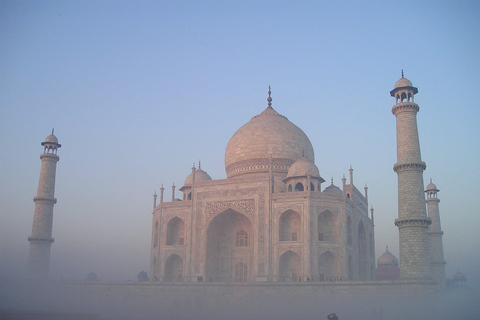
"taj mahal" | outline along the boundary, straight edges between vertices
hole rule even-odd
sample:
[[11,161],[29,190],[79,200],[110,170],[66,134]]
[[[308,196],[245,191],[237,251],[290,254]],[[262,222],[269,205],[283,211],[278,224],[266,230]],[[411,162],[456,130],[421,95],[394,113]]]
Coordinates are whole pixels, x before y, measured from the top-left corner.
[[270,90],[267,108],[239,129],[231,138],[226,148],[225,159],[226,179],[214,180],[201,167],[192,169],[180,190],[183,194],[182,200],[173,198],[170,203],[163,200],[163,187],[160,191],[160,204],[155,205],[153,216],[151,275],[154,281],[211,281],[215,282],[292,281],[329,281],[335,279],[374,280],[375,266],[373,214],[369,216],[367,192],[360,192],[353,183],[353,170],[350,168],[350,180],[343,179],[342,189],[332,184],[322,190],[323,180],[315,163],[314,151],[309,139],[301,129],[273,109]]
[[[266,108],[235,132],[226,146],[225,155],[226,179],[213,180],[199,162],[188,172],[176,198],[174,185],[170,201],[164,199],[164,188],[154,195],[152,217],[151,258],[148,284],[116,283],[54,283],[50,289],[59,297],[69,297],[70,292],[78,292],[83,299],[94,305],[101,299],[106,304],[116,304],[122,296],[137,300],[131,303],[134,309],[141,305],[154,310],[180,303],[217,306],[220,301],[243,298],[244,302],[255,303],[255,296],[270,297],[275,302],[292,299],[292,291],[302,304],[314,306],[318,297],[330,298],[347,293],[359,296],[367,293],[381,297],[391,294],[410,295],[413,291],[422,296],[445,289],[445,265],[439,209],[438,188],[431,181],[425,188],[423,175],[426,165],[422,160],[416,118],[420,108],[413,100],[418,90],[401,72],[402,76],[389,93],[396,100],[391,110],[396,119],[397,158],[393,168],[398,178],[398,218],[391,222],[398,227],[400,255],[398,260],[387,250],[377,261],[375,255],[374,211],[369,203],[367,186],[359,189],[354,183],[353,169],[349,168],[349,177],[344,176],[338,187],[333,180],[326,182],[315,163],[315,153],[309,138],[302,130],[273,108],[271,92],[269,88]],[[31,237],[28,271],[30,279],[48,279],[53,215],[56,166],[59,159],[57,152],[61,146],[53,132],[42,143],[45,152],[40,156],[42,163]],[[100,294],[94,299],[93,291]]]

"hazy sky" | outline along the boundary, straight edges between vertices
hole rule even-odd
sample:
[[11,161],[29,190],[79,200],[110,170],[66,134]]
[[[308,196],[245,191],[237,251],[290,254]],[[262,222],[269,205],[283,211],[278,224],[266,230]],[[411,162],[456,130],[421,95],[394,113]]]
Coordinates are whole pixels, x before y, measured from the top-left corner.
[[405,69],[405,76],[420,90],[415,100],[420,106],[418,121],[423,160],[427,163],[425,186],[431,177],[439,192],[447,277],[460,270],[467,275],[469,285],[480,286],[480,201],[476,193],[480,176],[480,117],[478,92],[480,87],[480,1],[116,1],[0,1],[0,13],[0,183],[0,278],[25,274],[30,236],[41,161],[41,143],[54,127],[60,143],[54,216],[51,274],[53,278],[83,279],[92,270],[103,280],[135,280],[139,271],[149,271],[153,193],[164,183],[166,200],[171,198],[171,183],[181,187],[194,162],[202,161],[202,168],[215,179],[225,178],[224,155],[226,145],[236,130],[266,108],[268,85],[272,86],[273,107],[307,133],[315,150],[316,165],[329,185],[331,177],[338,186],[352,164],[357,188],[368,185],[370,203],[375,209],[377,259],[387,246],[398,258],[398,231],[393,222],[397,215],[397,178],[392,168],[396,160],[394,102],[389,93]]

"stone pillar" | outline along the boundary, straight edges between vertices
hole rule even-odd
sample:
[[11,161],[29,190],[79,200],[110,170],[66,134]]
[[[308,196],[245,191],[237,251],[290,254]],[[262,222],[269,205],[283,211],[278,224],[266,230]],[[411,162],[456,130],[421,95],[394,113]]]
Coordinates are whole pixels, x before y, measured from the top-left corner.
[[427,206],[428,216],[432,222],[429,227],[430,247],[431,247],[432,269],[433,278],[438,284],[440,288],[444,289],[446,286],[445,267],[446,263],[444,259],[442,235],[444,234],[441,228],[439,209],[439,205],[440,200],[436,197],[439,191],[434,183],[430,182],[425,192],[427,196],[426,202]]
[[44,142],[41,143],[44,148],[44,152],[40,157],[42,163],[38,188],[37,195],[34,199],[35,205],[34,217],[31,236],[27,238],[30,243],[28,266],[28,279],[44,280],[48,279],[51,244],[55,241],[52,237],[53,217],[53,208],[57,200],[54,196],[55,187],[56,165],[59,160],[57,153],[57,149],[61,147],[52,130],[52,134],[47,137]]
[[396,118],[397,144],[397,163],[393,166],[398,178],[398,217],[395,221],[395,225],[399,228],[400,268],[400,279],[431,279],[431,273],[430,240],[429,242],[428,228],[431,222],[426,213],[425,199],[423,191],[423,172],[427,166],[421,160],[420,148],[416,117],[419,107],[414,101],[414,96],[418,91],[408,79],[404,78],[402,73],[402,78],[396,83],[394,89],[389,93],[396,99],[396,103],[391,110]]

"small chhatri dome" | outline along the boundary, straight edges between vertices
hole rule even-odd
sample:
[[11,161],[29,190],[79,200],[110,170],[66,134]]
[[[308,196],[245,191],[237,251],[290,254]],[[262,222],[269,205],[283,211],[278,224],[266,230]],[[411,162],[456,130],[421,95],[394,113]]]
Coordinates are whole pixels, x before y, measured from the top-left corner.
[[343,191],[338,187],[333,184],[333,179],[331,185],[326,188],[325,188],[323,192],[333,194],[343,195]]
[[46,137],[44,142],[41,143],[41,145],[49,148],[52,149],[60,148],[62,146],[58,143],[58,139],[54,134],[54,129],[52,129],[52,133],[48,136]]
[[55,143],[58,144],[58,139],[52,132],[52,134],[46,137],[45,142],[51,143]]
[[[199,167],[199,168],[195,170],[195,182],[202,181],[212,180],[212,179],[208,174],[208,173],[203,170]],[[185,186],[192,186],[193,184],[193,173],[194,175],[193,171],[186,179],[184,185]]]
[[465,281],[466,279],[465,275],[461,272],[460,271],[456,272],[453,278],[455,279],[453,280],[461,281]]
[[294,177],[305,176],[309,175],[311,176],[318,177],[320,176],[319,171],[317,167],[313,162],[309,160],[304,157],[302,157],[295,161],[289,169],[288,171],[287,178]]
[[430,180],[430,182],[427,187],[426,190],[429,191],[440,191],[436,188],[438,187],[433,183],[432,184],[432,180]]
[[417,94],[418,92],[418,88],[414,87],[411,81],[404,77],[403,70],[402,71],[402,76],[395,84],[394,89],[390,91],[391,96],[394,97],[396,92],[402,89],[407,89],[413,91],[413,94]]
[[405,79],[402,75],[402,78],[398,80],[395,84],[394,88],[411,87],[413,87],[413,85],[411,81],[406,78]]
[[386,251],[383,255],[379,257],[377,261],[377,265],[378,267],[385,266],[397,266],[398,268],[398,259],[391,253],[389,251],[387,245]]

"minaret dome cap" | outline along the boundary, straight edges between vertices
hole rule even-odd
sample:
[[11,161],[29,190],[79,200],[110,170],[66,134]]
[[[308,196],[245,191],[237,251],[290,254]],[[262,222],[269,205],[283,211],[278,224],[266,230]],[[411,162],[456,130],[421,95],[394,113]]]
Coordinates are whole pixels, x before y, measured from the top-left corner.
[[406,78],[402,77],[396,82],[394,88],[411,87],[413,87],[413,85],[411,81]]
[[413,91],[413,94],[417,94],[418,92],[418,88],[414,87],[413,86],[412,82],[403,76],[403,70],[402,72],[402,76],[395,84],[394,89],[390,91],[391,96],[394,97],[396,92],[401,89],[408,89]]
[[52,143],[54,143],[58,144],[58,139],[53,133],[51,134],[50,135],[46,137],[45,142]]
[[43,146],[47,145],[46,144],[50,145],[54,145],[58,148],[62,147],[61,146],[58,142],[58,138],[53,133],[51,134],[45,138],[45,141],[40,144]]
[[437,188],[437,187],[434,183],[430,182],[427,187],[426,190],[429,191],[440,191]]

